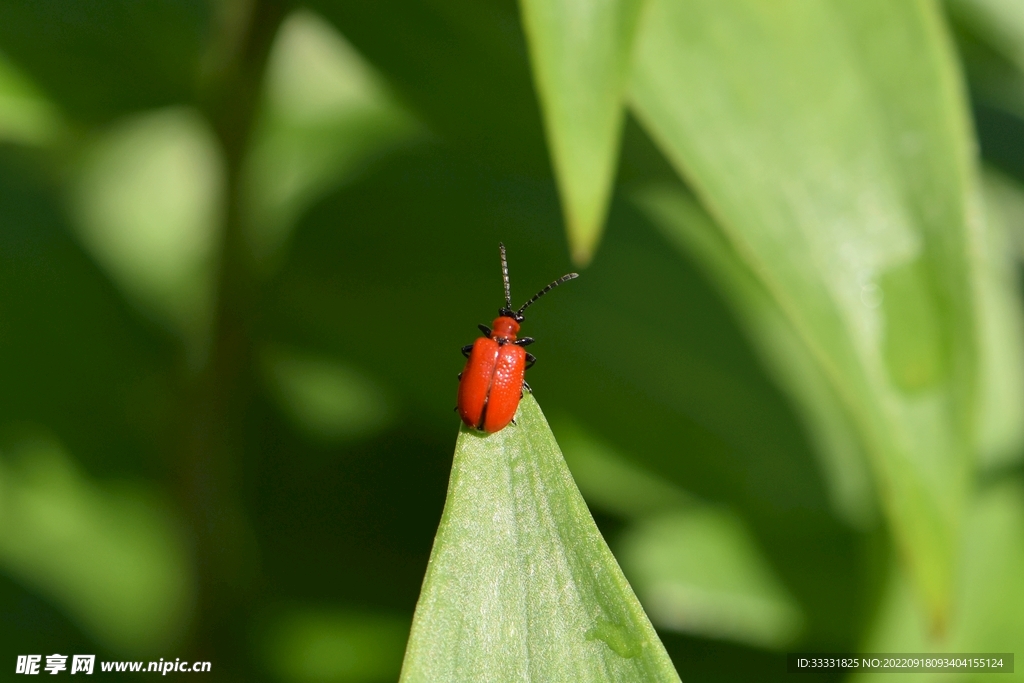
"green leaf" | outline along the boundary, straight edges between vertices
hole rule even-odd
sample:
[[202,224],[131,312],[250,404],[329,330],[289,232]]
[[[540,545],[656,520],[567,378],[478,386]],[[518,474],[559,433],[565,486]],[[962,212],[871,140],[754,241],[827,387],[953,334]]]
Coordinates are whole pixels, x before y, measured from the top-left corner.
[[352,176],[372,158],[423,133],[419,125],[397,102],[377,73],[328,22],[306,9],[293,12],[283,23],[270,53],[258,123],[244,170],[243,193],[247,235],[256,263],[266,272],[280,261],[279,251],[288,238],[299,215],[318,198]]
[[1021,300],[1017,253],[1009,227],[1014,221],[1012,198],[1021,198],[1019,185],[991,170],[984,175],[985,218],[977,235],[980,248],[971,251],[975,262],[980,365],[979,372],[978,448],[982,466],[1000,466],[1019,460],[1024,454],[1024,359],[1024,307]]
[[617,546],[625,570],[654,621],[659,627],[716,638],[724,638],[768,648],[781,648],[791,644],[799,634],[803,620],[799,607],[781,584],[743,524],[733,514],[705,507],[693,507],[640,521],[627,529]]
[[761,354],[780,387],[788,392],[805,423],[821,465],[820,469],[828,486],[832,505],[838,516],[854,527],[867,528],[877,519],[870,479],[858,433],[840,399],[801,338],[775,300],[726,240],[713,220],[691,196],[678,187],[665,185],[644,188],[636,193],[636,201],[671,243],[693,255],[738,311],[752,343]]
[[102,645],[122,653],[150,654],[178,643],[191,617],[194,578],[185,539],[177,522],[151,493],[136,484],[101,488],[81,475],[61,446],[47,438],[34,438],[14,446],[12,459],[0,460],[0,564],[6,573],[50,599]]
[[986,198],[986,205],[997,221],[1002,223],[1008,235],[1016,261],[1024,261],[1024,185],[1009,176],[989,167],[984,174],[984,187]]
[[171,108],[137,116],[110,128],[91,142],[78,166],[70,190],[75,229],[84,247],[122,288],[127,298],[189,342],[193,353],[199,353],[205,343],[214,301],[215,269],[218,252],[218,228],[224,193],[224,169],[217,142],[204,119],[191,109]]
[[1017,0],[946,0],[945,4],[952,17],[983,39],[1004,58],[1016,65],[1017,69],[1024,73],[1024,5]]
[[[1005,481],[982,491],[974,501],[966,517],[960,556],[956,598],[957,618],[940,647],[946,652],[1014,652],[1024,640],[1024,583],[1019,579],[1024,573],[1024,488],[1016,481]],[[902,572],[894,568],[875,622],[868,635],[864,650],[871,652],[926,652],[935,646],[927,625],[914,607],[913,591]],[[982,681],[990,679],[982,673],[955,679],[969,681]],[[922,679],[940,681],[950,679],[940,674]],[[887,680],[872,674],[864,677],[865,681]],[[891,675],[894,682],[905,678],[901,675]]]
[[357,369],[329,358],[278,347],[265,349],[261,356],[263,374],[271,396],[299,430],[312,439],[324,443],[339,442],[378,433],[390,425],[395,416],[393,401],[377,382]]
[[984,647],[994,651],[1012,652],[1024,639],[1024,563],[1024,490],[1019,481],[1007,481],[982,491],[973,504],[965,525],[964,541],[961,550],[961,572],[957,605],[964,610],[950,638],[966,651],[981,651]]
[[[1012,42],[1006,43],[1006,26],[993,25],[990,17],[985,16],[984,1],[976,3],[969,0],[949,0],[945,3],[951,27],[955,36],[963,70],[969,82],[972,100],[984,110],[995,110],[1019,116],[1024,115],[1024,64],[1020,59],[1022,52],[1015,57],[1013,53],[1018,51]],[[1000,157],[999,150],[986,148],[985,154]],[[979,121],[982,129],[988,127],[984,121]],[[1007,26],[1012,25],[1013,21],[1008,21]],[[1011,8],[1006,4],[1003,10]]]
[[967,225],[974,180],[966,107],[940,16],[931,4],[876,1],[775,2],[769,11],[761,2],[653,1],[639,32],[631,91],[632,104],[641,122],[714,217],[732,247],[775,300],[846,407],[864,443],[883,508],[930,620],[940,629],[948,617],[955,550],[972,453],[976,351]]
[[25,144],[45,145],[53,143],[64,132],[61,117],[55,105],[44,96],[30,79],[0,54],[0,140],[19,142]]
[[464,427],[458,437],[448,495],[416,611],[401,680],[437,683],[473,680],[524,681],[679,681],[670,659],[599,532],[572,479],[553,436],[532,394],[523,396],[515,424],[487,437]]
[[602,231],[615,172],[623,120],[623,103],[634,36],[643,0],[520,0],[520,6],[532,63],[535,84],[540,100],[556,178],[559,186],[573,260],[583,266],[592,258]]

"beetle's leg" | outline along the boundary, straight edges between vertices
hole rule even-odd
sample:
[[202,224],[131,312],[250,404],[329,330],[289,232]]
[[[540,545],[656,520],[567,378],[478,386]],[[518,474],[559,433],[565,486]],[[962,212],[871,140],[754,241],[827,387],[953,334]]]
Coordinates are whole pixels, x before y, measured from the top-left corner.
[[469,357],[471,352],[473,348],[473,344],[471,344],[463,346],[461,350],[464,356]]
[[492,333],[491,329],[485,325],[479,323],[478,327],[484,335],[485,337],[490,338]]
[[[532,389],[528,383],[524,380],[522,389],[531,393],[532,393]],[[520,398],[522,398],[522,392],[521,390],[521,394]]]
[[457,376],[457,379],[461,381],[461,380],[463,373],[459,372]]
[[536,361],[536,357],[531,354],[527,352],[525,355],[526,360],[526,364],[525,369],[528,369],[532,367]]
[[534,343],[535,339],[530,337],[526,337],[516,340],[514,344],[519,346],[524,347]]

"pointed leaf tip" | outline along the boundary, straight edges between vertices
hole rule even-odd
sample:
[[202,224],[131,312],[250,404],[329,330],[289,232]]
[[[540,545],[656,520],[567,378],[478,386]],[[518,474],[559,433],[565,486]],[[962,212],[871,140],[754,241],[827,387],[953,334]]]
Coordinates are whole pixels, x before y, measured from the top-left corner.
[[447,499],[416,611],[401,678],[404,683],[480,680],[495,681],[679,681],[668,655],[597,528],[567,468],[549,427],[532,394],[524,395],[515,423],[492,435],[482,435],[464,427],[458,437]]
[[643,0],[519,0],[536,85],[574,262],[582,267],[591,260],[602,232],[614,179],[623,119],[623,104],[633,42]]

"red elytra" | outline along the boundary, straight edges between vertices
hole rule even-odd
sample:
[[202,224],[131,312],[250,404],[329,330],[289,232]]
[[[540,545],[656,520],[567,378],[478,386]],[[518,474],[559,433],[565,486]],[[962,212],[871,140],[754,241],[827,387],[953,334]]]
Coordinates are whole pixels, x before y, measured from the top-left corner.
[[550,290],[564,282],[578,277],[577,273],[570,273],[552,282],[534,296],[517,311],[512,311],[507,261],[504,246],[499,244],[506,305],[499,310],[499,316],[492,322],[492,330],[483,325],[478,326],[485,335],[461,350],[468,359],[460,378],[457,409],[464,423],[473,428],[489,433],[497,432],[510,423],[515,414],[524,388],[529,388],[524,381],[525,370],[533,365],[536,359],[522,348],[535,341],[530,337],[516,338],[524,319],[523,311]]

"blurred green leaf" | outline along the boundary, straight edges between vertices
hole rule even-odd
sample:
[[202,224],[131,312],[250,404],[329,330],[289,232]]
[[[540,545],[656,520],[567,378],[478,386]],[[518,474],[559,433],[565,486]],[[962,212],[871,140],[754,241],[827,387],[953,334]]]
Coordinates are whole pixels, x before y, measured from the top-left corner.
[[973,170],[965,104],[940,17],[931,5],[873,0],[860,2],[776,3],[769,11],[756,2],[719,3],[703,0],[676,3],[654,0],[641,25],[630,97],[639,119],[720,225],[732,247],[782,310],[847,408],[866,448],[881,502],[931,621],[940,629],[949,616],[954,559],[971,457],[974,375],[976,366],[967,229]]
[[990,167],[984,170],[984,187],[987,207],[992,212],[997,223],[1001,223],[1009,238],[1011,250],[1015,255],[1018,262],[1024,261],[1024,185],[1007,175]]
[[[972,99],[978,105],[1019,116],[1024,116],[1024,72],[997,46],[993,45],[991,37],[974,27],[970,13],[951,10],[948,15],[961,59],[962,68],[967,78]],[[976,124],[979,129],[986,127],[985,114],[977,118]],[[947,9],[952,4],[966,5],[970,3],[946,3]],[[985,155],[989,155],[992,149],[983,149]]]
[[[1019,578],[1024,575],[1024,491],[1019,482],[1003,482],[983,491],[974,502],[966,518],[962,544],[960,548],[956,600],[957,619],[944,640],[935,641],[915,608],[912,590],[901,571],[894,567],[877,619],[864,644],[864,651],[879,652],[1014,652],[1024,640],[1024,583]],[[954,676],[947,674],[917,675],[923,680],[983,681],[992,679],[988,674],[965,674]],[[888,680],[873,674],[855,680]],[[892,680],[903,680],[903,675],[891,675]],[[1013,680],[1021,678],[1018,670]]]
[[71,191],[76,227],[83,245],[137,306],[191,343],[194,351],[204,343],[212,310],[214,280],[224,188],[222,161],[217,144],[204,120],[190,109],[168,109],[150,113],[125,121],[98,137],[83,156]]
[[984,39],[1006,59],[1014,63],[1020,71],[1024,73],[1024,5],[1016,0],[945,0],[945,6],[953,17]]
[[401,680],[440,682],[473,680],[678,681],[672,663],[596,527],[566,467],[558,447],[534,398],[526,393],[517,414],[517,423],[487,437],[464,427],[459,434],[447,500],[414,619]]
[[314,0],[308,5],[334,23],[349,42],[383,75],[400,96],[437,137],[452,144],[450,158],[468,156],[484,166],[511,168],[539,176],[549,169],[542,128],[514,2],[482,3],[468,0],[381,0],[368,4]]
[[39,145],[45,145],[53,142],[62,131],[62,121],[56,106],[44,96],[33,83],[0,53],[0,140]]
[[625,571],[652,620],[658,627],[715,638],[723,638],[767,648],[782,648],[793,643],[803,626],[800,608],[786,592],[742,523],[731,514],[704,507],[693,507],[683,511],[672,512],[633,523],[615,545]]
[[345,180],[374,157],[423,133],[417,122],[397,102],[376,73],[330,24],[306,9],[291,14],[282,25],[269,58],[259,122],[246,163],[244,187],[247,225],[254,254],[266,269],[290,233],[299,214],[321,194]]
[[375,683],[395,680],[399,674],[410,625],[408,617],[320,608],[291,610],[275,618],[269,627],[262,644],[262,655],[276,679],[296,683]]
[[980,651],[1011,652],[1024,640],[1024,566],[1024,490],[1019,481],[1005,481],[982,492],[973,505],[965,526],[964,542],[961,549],[958,606],[962,612],[950,639],[966,651]]
[[774,373],[778,384],[790,393],[797,410],[802,412],[809,433],[815,441],[822,473],[829,487],[831,502],[838,516],[855,527],[868,528],[876,517],[875,502],[859,435],[837,393],[812,356],[806,344],[774,299],[726,240],[720,229],[692,197],[681,188],[665,185],[645,188],[636,193],[636,200],[671,242],[696,257],[740,313],[751,343],[763,354],[766,367]]
[[194,576],[183,537],[167,510],[141,487],[126,484],[101,488],[80,474],[60,447],[46,438],[23,441],[0,466],[0,563],[6,571],[59,605],[97,641],[117,652],[148,655],[178,643],[191,615]]
[[558,432],[563,455],[575,481],[589,506],[624,517],[636,517],[680,507],[691,501],[688,495],[670,482],[647,470],[586,429],[574,419],[563,416],[554,421],[554,430]]
[[573,260],[580,266],[591,260],[602,232],[615,173],[623,121],[623,106],[634,36],[643,0],[519,0],[524,27],[531,56],[534,78],[542,107],[555,174],[559,187]]
[[331,442],[373,434],[388,426],[395,416],[394,406],[382,388],[362,372],[330,359],[296,352],[278,347],[265,350],[262,359],[263,371],[271,393],[278,404],[302,432],[316,441]]
[[989,170],[983,177],[983,191],[985,202],[985,217],[977,234],[978,248],[971,252],[975,262],[977,286],[975,290],[978,324],[980,364],[979,371],[978,449],[981,462],[985,466],[999,465],[1018,460],[1024,455],[1024,334],[1024,305],[1020,296],[1019,259],[1008,227],[1013,220],[1013,208],[1005,203],[1009,196],[1023,197],[1010,181]]

